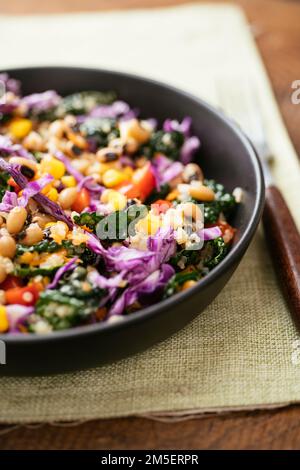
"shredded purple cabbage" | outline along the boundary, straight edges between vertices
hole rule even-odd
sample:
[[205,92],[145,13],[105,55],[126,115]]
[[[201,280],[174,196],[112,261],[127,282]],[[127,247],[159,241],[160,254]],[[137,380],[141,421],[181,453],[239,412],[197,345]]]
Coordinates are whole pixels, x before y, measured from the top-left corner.
[[4,156],[16,156],[32,160],[34,160],[34,159],[33,155],[28,152],[22,145],[18,144],[14,144],[9,137],[1,135],[0,136],[0,153],[4,153]]
[[55,154],[55,158],[56,158],[62,162],[63,162],[66,168],[67,172],[75,178],[77,182],[79,182],[83,180],[83,175],[77,170],[75,168],[72,164],[71,160],[65,155],[61,152],[60,151],[56,151]]
[[59,268],[54,277],[51,283],[48,284],[47,289],[54,289],[57,285],[60,280],[66,272],[72,270],[76,268],[78,257],[74,257],[67,263]]
[[100,194],[105,190],[105,187],[102,186],[95,182],[93,176],[86,176],[79,182],[77,186],[78,190],[80,190],[83,188],[84,188],[88,189],[91,193]]
[[162,175],[160,175],[160,184],[164,184],[169,182],[179,176],[182,172],[184,168],[183,164],[180,162],[174,162],[166,169]]
[[218,226],[213,226],[215,227],[206,228],[202,229],[199,233],[200,237],[202,237],[204,241],[206,241],[214,239],[219,237],[222,235],[222,231],[221,230]]
[[7,92],[11,92],[15,94],[16,95],[20,95],[21,83],[20,81],[9,77],[10,76],[6,73],[1,73],[0,76],[0,83],[1,81],[4,85],[6,93]]
[[182,147],[180,152],[181,160],[184,165],[186,165],[192,161],[195,154],[198,150],[200,147],[200,141],[197,136],[193,136],[186,139]]
[[125,309],[137,301],[139,301],[143,306],[152,304],[160,300],[163,294],[165,286],[169,280],[175,273],[173,267],[167,264],[163,264],[159,269],[151,273],[137,284],[127,288],[112,306],[109,312],[109,317],[115,315],[121,315]]
[[46,175],[36,180],[31,182],[27,184],[25,188],[22,192],[22,195],[18,198],[15,192],[5,191],[2,201],[0,204],[0,210],[6,212],[10,211],[17,206],[22,207],[26,207],[28,203],[30,198],[34,197],[37,194],[48,184],[54,179],[51,175]]
[[128,116],[128,114],[131,110],[128,104],[122,101],[116,101],[110,105],[101,105],[96,107],[89,113],[89,117],[96,118],[113,118],[111,119],[118,118]]
[[176,120],[166,119],[163,124],[163,130],[166,132],[171,132],[175,131],[183,133],[184,137],[189,137],[191,131],[192,121],[191,117],[188,116],[183,119],[181,123],[180,123]]
[[21,104],[23,104],[31,111],[35,113],[45,112],[59,105],[62,98],[53,90],[49,90],[41,93],[36,93],[28,95],[21,99]]
[[88,281],[95,287],[97,287],[103,289],[116,288],[123,287],[126,283],[126,281],[124,281],[124,273],[122,272],[112,277],[108,278],[107,278],[99,273],[95,270],[91,271],[88,275]]
[[13,304],[11,305],[7,305],[6,308],[7,318],[8,316],[9,331],[10,333],[14,333],[19,332],[18,327],[19,325],[23,323],[30,314],[34,313],[34,307],[29,306],[25,306],[17,304]]
[[[36,193],[33,197],[43,208],[47,213],[51,215],[58,220],[65,222],[69,228],[72,228],[74,224],[70,218],[64,212],[59,205],[49,199],[44,195],[40,193]],[[0,169],[1,169],[9,173],[17,184],[19,185],[21,189],[25,189],[28,184],[27,178],[19,171],[20,166],[15,164],[11,164],[7,162],[2,158],[0,158]]]

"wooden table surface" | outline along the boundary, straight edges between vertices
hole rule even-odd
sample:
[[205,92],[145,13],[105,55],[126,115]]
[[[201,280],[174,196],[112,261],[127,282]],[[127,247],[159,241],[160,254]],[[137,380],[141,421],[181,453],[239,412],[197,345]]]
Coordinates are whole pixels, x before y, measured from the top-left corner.
[[[49,425],[11,428],[4,426],[0,427],[0,449],[172,449],[300,449],[300,407],[294,406],[272,411],[258,411],[243,413],[232,413],[216,416],[208,416],[177,423],[165,423],[139,418],[129,418],[94,421],[74,426]],[[292,81],[300,78],[300,2],[284,0],[240,0],[236,2],[243,7],[253,27],[258,45],[269,73],[276,97],[295,148],[300,156],[300,105],[292,105],[290,99]],[[154,7],[186,3],[178,0],[52,0],[48,3],[37,0],[0,0],[0,13],[24,14],[81,11],[92,11],[117,8]]]

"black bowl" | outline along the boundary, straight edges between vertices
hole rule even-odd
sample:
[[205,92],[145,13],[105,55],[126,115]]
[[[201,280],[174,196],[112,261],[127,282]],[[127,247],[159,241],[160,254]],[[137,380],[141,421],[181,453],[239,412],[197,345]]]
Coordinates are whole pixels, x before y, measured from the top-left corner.
[[4,335],[0,337],[6,344],[6,364],[0,367],[0,374],[32,375],[63,372],[90,367],[116,360],[140,351],[169,336],[183,327],[194,318],[216,297],[232,275],[245,252],[254,234],[260,219],[264,198],[264,185],[260,164],[253,148],[242,132],[219,112],[197,98],[167,85],[150,80],[122,73],[91,69],[64,67],[40,67],[8,70],[9,75],[22,81],[22,90],[24,94],[53,89],[64,95],[82,90],[115,90],[120,98],[140,109],[143,116],[157,118],[160,123],[167,118],[181,119],[185,116],[191,116],[193,120],[193,131],[200,139],[202,144],[198,160],[206,176],[218,180],[231,190],[238,186],[244,189],[244,201],[238,208],[231,221],[238,230],[230,253],[219,265],[194,287],[159,303],[123,318],[121,322],[113,324],[101,324],[79,327],[43,336],[25,335]]

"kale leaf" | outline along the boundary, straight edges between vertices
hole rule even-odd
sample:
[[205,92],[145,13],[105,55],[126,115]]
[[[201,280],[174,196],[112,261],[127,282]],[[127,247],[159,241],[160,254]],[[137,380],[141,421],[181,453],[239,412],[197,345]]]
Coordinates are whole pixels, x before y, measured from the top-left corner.
[[192,271],[188,272],[181,272],[177,273],[170,279],[165,288],[165,297],[169,297],[173,295],[180,290],[181,286],[187,281],[191,280],[195,280],[195,281],[199,280],[201,276],[199,272],[195,271]]
[[100,148],[107,147],[110,140],[119,137],[120,133],[116,125],[116,120],[108,118],[89,118],[81,124],[79,128],[82,133],[90,143],[96,148]]
[[221,212],[228,217],[232,212],[236,206],[236,202],[234,196],[230,193],[226,191],[223,185],[213,180],[205,180],[204,184],[210,188],[215,192],[216,197],[214,201],[204,203],[204,219],[205,223],[215,223],[218,219]]
[[35,252],[40,253],[46,252],[49,253],[53,253],[61,249],[63,247],[62,246],[53,240],[52,241],[45,239],[38,243],[30,246],[23,245],[21,244],[17,244],[16,252],[16,256],[20,256],[24,254],[25,253],[31,253]]
[[201,254],[201,250],[195,250],[181,250],[177,252],[174,256],[170,258],[169,262],[176,270],[180,269],[180,267],[178,264],[181,260],[185,263],[184,264],[185,267],[198,264]]
[[205,242],[205,246],[204,249],[207,254],[203,261],[203,266],[207,267],[210,270],[219,264],[225,257],[228,252],[228,247],[221,236],[212,240],[208,240],[210,241]]
[[70,113],[78,115],[87,113],[92,110],[95,106],[100,105],[107,105],[112,103],[116,100],[116,96],[115,92],[111,91],[104,92],[96,91],[84,91],[76,93],[67,96],[63,98],[62,104],[58,107],[58,114],[62,115]]
[[50,267],[52,268],[46,268],[32,267],[28,265],[20,265],[16,264],[15,267],[14,271],[14,275],[15,275],[22,278],[28,278],[33,277],[38,275],[45,276],[52,278],[60,266]]
[[[36,314],[47,320],[54,330],[59,330],[69,328],[87,322],[93,314],[97,311],[101,298],[106,295],[106,290],[92,287],[87,280],[87,270],[82,267],[78,267],[71,273],[67,272],[59,282],[56,289],[43,291],[40,295],[39,299],[36,305]],[[34,329],[34,324],[30,327]]]
[[74,222],[77,224],[81,226],[85,226],[94,231],[96,230],[96,227],[99,222],[104,218],[104,216],[96,213],[97,212],[84,212],[79,215],[75,215],[74,218]]
[[148,143],[144,145],[141,149],[141,153],[148,158],[152,158],[155,153],[161,153],[169,157],[174,160],[178,160],[180,155],[180,150],[184,142],[184,134],[178,131],[166,132],[160,130],[153,133]]
[[145,203],[146,205],[150,205],[160,199],[165,199],[167,195],[170,191],[170,186],[166,183],[162,185],[161,184],[160,190],[154,189],[150,194],[146,200]]

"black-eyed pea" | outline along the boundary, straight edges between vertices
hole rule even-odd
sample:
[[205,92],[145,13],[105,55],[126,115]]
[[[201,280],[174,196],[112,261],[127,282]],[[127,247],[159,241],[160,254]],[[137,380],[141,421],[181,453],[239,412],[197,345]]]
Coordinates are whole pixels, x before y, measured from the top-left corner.
[[183,180],[186,183],[190,183],[190,182],[195,180],[203,182],[202,181],[204,180],[204,176],[202,171],[198,164],[192,163],[190,163],[185,166],[182,174]]
[[59,203],[63,209],[69,209],[73,204],[74,203],[77,196],[78,192],[76,187],[72,187],[70,188],[66,188],[64,189],[59,193],[58,200]]
[[116,138],[109,141],[109,148],[113,149],[116,152],[120,155],[123,153],[124,142],[119,138]]
[[104,163],[109,163],[118,160],[120,154],[113,148],[106,147],[108,148],[103,148],[98,151],[96,155],[98,161]]
[[38,151],[42,151],[45,149],[45,145],[43,139],[40,134],[34,131],[31,131],[25,138],[22,143],[22,144],[27,150]]
[[138,143],[142,144],[149,140],[151,134],[150,130],[143,127],[141,123],[136,119],[129,119],[131,120],[121,122],[120,125],[120,133],[121,139],[125,141],[125,142],[130,138],[131,138],[135,139]]
[[138,150],[139,146],[138,141],[133,138],[128,138],[124,146],[124,150],[126,154],[133,154]]
[[22,240],[22,244],[29,246],[35,244],[39,242],[43,239],[43,232],[38,223],[33,223],[28,226],[28,227],[25,232],[25,236]]
[[55,222],[55,218],[50,215],[42,213],[38,213],[33,217],[32,221],[33,223],[37,223],[41,229],[44,229],[47,223]]
[[206,186],[202,185],[196,186],[190,185],[189,191],[189,195],[194,199],[205,202],[213,201],[215,198],[215,194],[213,190]]
[[[26,176],[30,178],[31,178],[36,174],[37,170],[37,165],[34,161],[21,157],[11,157],[9,161],[11,163],[13,163],[21,166],[21,172]],[[28,172],[28,174],[26,174],[26,168]]]
[[87,159],[83,159],[84,158],[80,159],[76,159],[72,160],[72,164],[75,168],[76,169],[82,173],[85,174],[85,173],[88,169],[90,165],[90,161]]
[[9,235],[5,235],[0,238],[0,256],[6,257],[11,259],[15,256],[16,250],[16,243],[14,239],[14,238]]
[[62,138],[65,132],[68,128],[65,121],[63,120],[56,120],[52,122],[49,127],[49,134],[58,138]]
[[11,234],[17,234],[22,230],[26,220],[27,216],[27,212],[25,208],[23,207],[14,207],[10,212],[7,218],[6,225],[7,231]]
[[191,202],[187,202],[180,205],[180,207],[182,207],[183,212],[186,218],[187,217],[192,219],[195,221],[201,221],[203,218],[202,212],[200,208],[197,204]]

